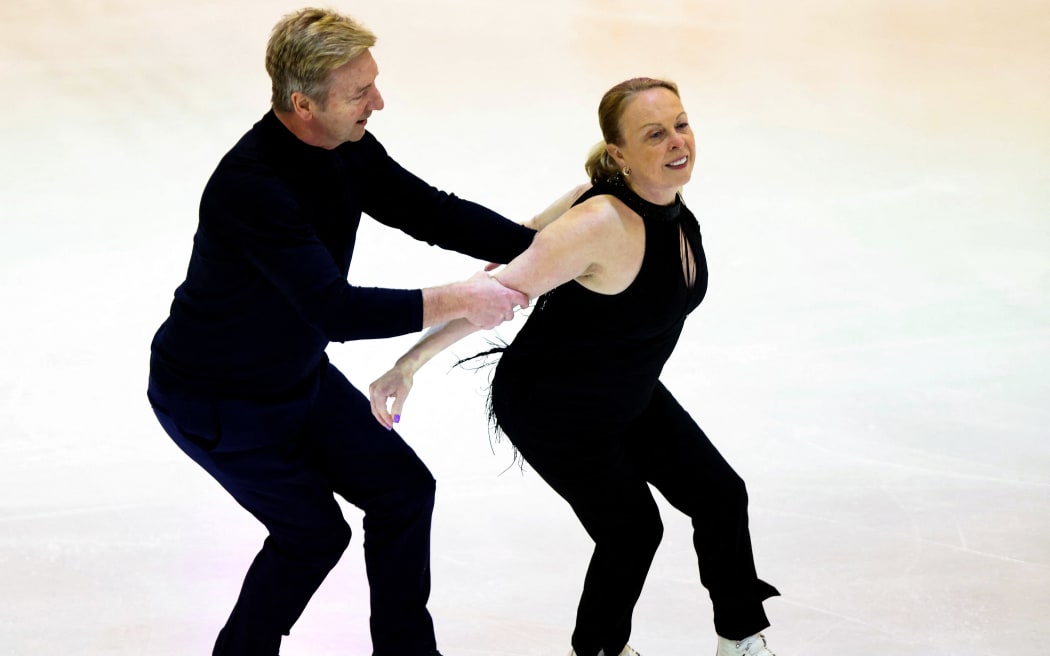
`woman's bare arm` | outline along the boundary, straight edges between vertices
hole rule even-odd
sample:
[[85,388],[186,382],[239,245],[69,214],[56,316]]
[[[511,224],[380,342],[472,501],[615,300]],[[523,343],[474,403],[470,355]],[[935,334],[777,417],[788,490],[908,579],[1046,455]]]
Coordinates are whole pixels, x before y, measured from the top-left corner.
[[[558,220],[547,224],[536,236],[529,248],[494,276],[502,285],[526,294],[531,300],[556,287],[574,279],[584,281],[592,288],[609,289],[614,293],[627,285],[638,268],[623,263],[634,259],[640,264],[644,243],[640,220],[626,219],[618,201],[600,195],[572,208]],[[436,355],[479,328],[461,318],[431,329],[395,363],[394,367],[370,385],[369,391],[373,414],[379,422],[389,429],[398,421],[417,370]]]

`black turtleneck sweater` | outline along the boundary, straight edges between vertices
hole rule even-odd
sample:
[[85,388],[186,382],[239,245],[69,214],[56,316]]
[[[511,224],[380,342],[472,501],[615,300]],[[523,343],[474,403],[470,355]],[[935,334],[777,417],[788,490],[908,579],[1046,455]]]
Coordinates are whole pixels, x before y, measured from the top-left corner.
[[505,263],[526,249],[535,233],[480,206],[433,188],[397,164],[371,134],[331,150],[309,146],[287,131],[271,110],[222,159],[205,188],[185,282],[176,289],[170,315],[157,332],[152,343],[151,374],[156,385],[168,392],[202,398],[276,398],[296,389],[318,371],[328,342],[396,336],[422,329],[422,291],[351,286],[347,278],[362,213],[428,243],[488,261]]

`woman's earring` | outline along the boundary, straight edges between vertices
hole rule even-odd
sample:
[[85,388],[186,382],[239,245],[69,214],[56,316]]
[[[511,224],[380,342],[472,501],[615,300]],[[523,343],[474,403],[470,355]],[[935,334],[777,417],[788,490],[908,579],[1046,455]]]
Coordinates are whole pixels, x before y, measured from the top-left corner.
[[631,171],[630,167],[625,166],[622,170],[623,175],[626,177],[631,175]]

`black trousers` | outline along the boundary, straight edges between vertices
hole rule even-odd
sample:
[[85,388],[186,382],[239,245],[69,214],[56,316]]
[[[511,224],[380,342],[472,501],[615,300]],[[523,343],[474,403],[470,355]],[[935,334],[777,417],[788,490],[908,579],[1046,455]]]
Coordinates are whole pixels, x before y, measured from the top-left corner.
[[596,656],[602,649],[607,656],[619,654],[629,639],[633,612],[664,529],[649,484],[659,490],[669,503],[692,519],[694,547],[698,557],[700,580],[712,599],[716,633],[728,639],[742,639],[770,626],[761,602],[780,593],[772,586],[757,578],[748,526],[746,486],[687,413],[664,387],[659,384],[645,413],[628,426],[604,426],[593,414],[574,421],[571,413],[546,412],[542,402],[524,403],[498,387],[493,388],[493,408],[500,426],[530,466],[568,502],[595,544],[585,579],[571,645],[579,656]]
[[421,656],[437,653],[432,621],[426,607],[430,589],[429,551],[435,480],[420,459],[396,433],[384,429],[371,415],[368,399],[350,384],[336,368],[327,363],[312,388],[293,398],[271,403],[190,400],[162,393],[150,380],[149,399],[162,426],[180,448],[220,483],[230,495],[264,525],[269,533],[247,573],[239,597],[216,642],[213,656],[277,656],[282,635],[287,635],[310,599],[350,542],[351,532],[336,502],[335,493],[364,510],[364,554],[370,589],[371,615],[370,623],[374,656]]

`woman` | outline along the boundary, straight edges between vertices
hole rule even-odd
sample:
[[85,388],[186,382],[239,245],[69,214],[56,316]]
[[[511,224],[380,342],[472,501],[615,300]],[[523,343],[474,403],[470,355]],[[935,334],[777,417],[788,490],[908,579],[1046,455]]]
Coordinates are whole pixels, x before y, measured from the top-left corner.
[[[675,84],[646,78],[622,82],[604,95],[598,111],[604,142],[594,149],[586,165],[592,184],[566,213],[555,219],[564,200],[532,221],[539,231],[530,248],[495,275],[499,282],[539,300],[525,325],[502,355],[492,380],[491,405],[497,424],[532,468],[568,501],[595,544],[578,610],[570,656],[636,655],[627,644],[633,611],[662,534],[662,524],[648,484],[655,486],[672,505],[692,518],[701,581],[712,598],[719,656],[772,656],[760,632],[769,625],[761,603],[779,592],[756,576],[749,534],[745,485],[658,378],[680,335],[686,315],[700,303],[707,288],[707,269],[698,226],[678,192],[689,181],[694,161],[694,139]],[[430,332],[369,388],[374,415],[389,429],[398,420],[415,371],[437,353],[476,329],[465,321],[454,321]]]

